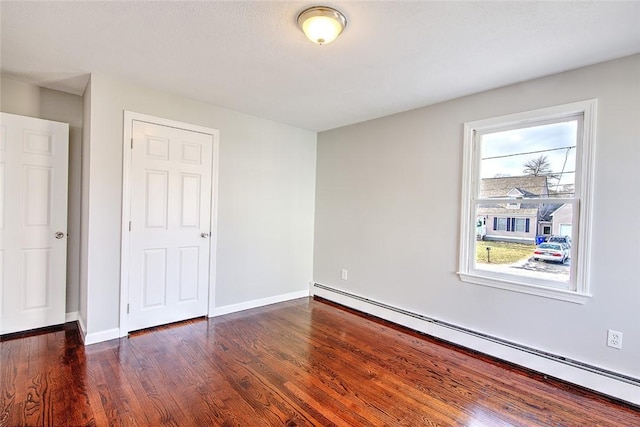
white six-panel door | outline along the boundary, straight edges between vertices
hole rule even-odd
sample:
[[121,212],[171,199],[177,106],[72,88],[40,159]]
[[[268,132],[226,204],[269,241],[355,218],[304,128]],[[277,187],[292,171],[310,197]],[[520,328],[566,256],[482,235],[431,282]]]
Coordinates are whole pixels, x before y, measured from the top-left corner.
[[0,112],[0,334],[4,334],[65,323],[66,282],[68,139],[68,124],[8,114]]
[[127,330],[131,331],[205,315],[208,307],[213,138],[212,135],[166,126],[133,120],[130,186],[130,210],[128,300]]

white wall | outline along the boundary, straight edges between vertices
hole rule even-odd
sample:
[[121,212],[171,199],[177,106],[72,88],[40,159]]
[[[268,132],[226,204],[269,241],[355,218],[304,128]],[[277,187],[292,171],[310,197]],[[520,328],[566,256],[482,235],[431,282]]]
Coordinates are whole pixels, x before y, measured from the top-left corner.
[[22,82],[3,76],[0,80],[0,110],[3,112],[67,123],[69,124],[69,133],[68,218],[67,262],[66,310],[68,314],[79,311],[79,263],[80,241],[80,183],[83,116],[82,111],[82,97],[44,88]]
[[[640,55],[625,58],[531,81],[355,125],[320,133],[318,139],[314,268],[314,281],[322,284],[463,327],[631,376],[640,379],[640,205],[636,197],[640,194],[640,176],[637,171],[640,160]],[[582,100],[598,97],[597,150],[596,155],[593,246],[591,265],[591,299],[582,305],[470,284],[461,282],[456,274],[458,264],[463,126],[466,122]],[[608,328],[623,332],[623,350],[605,347]],[[341,280],[340,271],[348,268],[348,281]]]
[[89,221],[88,214],[89,210],[90,170],[91,149],[90,145],[91,135],[91,111],[92,95],[91,84],[89,80],[82,99],[83,103],[83,141],[81,165],[81,219],[80,242],[80,254],[79,258],[80,268],[79,305],[79,313],[80,327],[85,334],[88,317],[87,313],[88,309],[88,265],[89,243]]
[[133,85],[94,73],[91,78],[88,102],[90,110],[90,148],[86,151],[88,166],[88,202],[84,214],[88,220],[87,235],[88,254],[85,261],[87,288],[87,332],[96,334],[118,328],[119,305],[123,111],[127,110],[203,126],[220,130],[217,259],[215,306],[222,307],[307,290],[312,276],[316,141],[316,133],[288,126],[187,99]]

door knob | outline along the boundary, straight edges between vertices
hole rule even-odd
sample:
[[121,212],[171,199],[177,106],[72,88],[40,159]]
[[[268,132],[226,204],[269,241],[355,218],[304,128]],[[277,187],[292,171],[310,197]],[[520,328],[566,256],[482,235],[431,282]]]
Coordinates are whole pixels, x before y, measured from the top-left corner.
[[205,232],[202,232],[201,235],[202,238],[207,238],[209,237],[209,233]]
[[55,236],[56,239],[62,239],[64,237],[64,233],[59,231],[57,232],[56,232],[54,236]]

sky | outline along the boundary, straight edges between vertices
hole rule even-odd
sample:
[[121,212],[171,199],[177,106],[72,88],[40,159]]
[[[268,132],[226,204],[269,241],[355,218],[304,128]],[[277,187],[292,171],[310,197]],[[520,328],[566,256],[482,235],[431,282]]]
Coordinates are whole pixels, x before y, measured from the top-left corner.
[[[559,175],[563,173],[559,184],[574,184],[575,177],[577,118],[563,122],[541,125],[531,127],[484,134],[481,140],[481,178],[490,178],[500,176],[519,176],[524,175],[525,162],[538,158],[542,155],[546,156],[552,172]],[[549,184],[558,184],[555,180]]]

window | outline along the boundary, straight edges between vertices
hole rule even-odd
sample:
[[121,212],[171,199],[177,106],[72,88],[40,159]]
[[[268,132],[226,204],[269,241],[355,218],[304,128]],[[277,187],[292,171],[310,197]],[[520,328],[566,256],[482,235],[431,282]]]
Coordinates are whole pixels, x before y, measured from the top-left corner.
[[[465,127],[460,262],[459,274],[462,281],[581,303],[589,296],[588,270],[595,133],[596,100],[591,100],[490,119],[466,123]],[[537,246],[550,237],[566,243],[559,254]],[[481,235],[477,230],[479,220],[486,226]]]
[[[529,233],[530,223],[530,218],[512,218],[494,217],[494,225],[493,230],[498,231],[516,232],[525,233]],[[507,205],[507,209],[512,209],[512,207]],[[492,240],[497,240],[495,239],[489,239]]]

